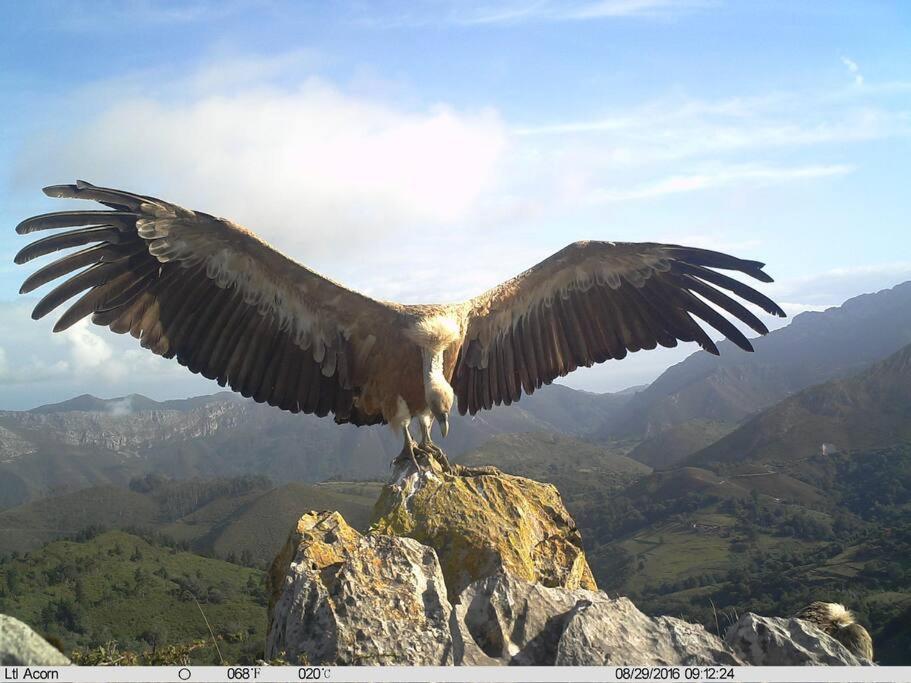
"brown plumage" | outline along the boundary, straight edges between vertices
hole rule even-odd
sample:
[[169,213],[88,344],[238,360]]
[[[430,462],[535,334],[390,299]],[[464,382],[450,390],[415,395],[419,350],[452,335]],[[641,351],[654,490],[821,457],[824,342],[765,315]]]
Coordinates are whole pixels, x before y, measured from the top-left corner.
[[111,210],[65,211],[28,218],[17,227],[18,233],[76,227],[29,244],[15,257],[18,264],[70,247],[83,247],[34,272],[21,287],[24,294],[62,277],[64,281],[40,300],[32,316],[37,319],[80,294],[53,329],[59,332],[85,317],[116,332],[130,332],[146,348],[252,398],[286,410],[335,416],[336,421],[361,425],[388,422],[405,430],[406,451],[410,452],[407,426],[413,416],[420,416],[424,428],[435,415],[445,431],[447,415],[455,399],[462,414],[512,402],[578,367],[625,357],[628,352],[695,341],[712,354],[719,350],[696,320],[706,322],[745,351],[753,347],[727,315],[764,334],[768,329],[729,292],[775,315],[785,315],[768,297],[714,269],[739,271],[764,282],[771,281],[758,263],[707,250],[651,243],[576,242],[523,273],[470,301],[449,305],[404,305],[376,300],[346,288],[289,259],[239,225],[151,197],[80,183],[45,188],[48,196],[96,200]]

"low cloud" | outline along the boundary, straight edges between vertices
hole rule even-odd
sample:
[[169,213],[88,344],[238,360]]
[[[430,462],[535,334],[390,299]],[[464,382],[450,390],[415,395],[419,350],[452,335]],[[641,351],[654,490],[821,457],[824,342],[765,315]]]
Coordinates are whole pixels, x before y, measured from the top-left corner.
[[3,332],[0,342],[0,409],[22,409],[87,393],[104,397],[125,395],[139,391],[161,398],[169,398],[220,391],[218,384],[193,375],[174,361],[165,360],[140,347],[135,339],[128,335],[117,335],[84,320],[62,333],[52,334],[53,314],[39,321],[32,321],[29,316],[34,298],[13,302],[0,302],[0,328]]
[[106,412],[111,416],[120,417],[132,414],[133,410],[133,399],[129,396],[124,397],[124,398],[108,403],[105,408]]

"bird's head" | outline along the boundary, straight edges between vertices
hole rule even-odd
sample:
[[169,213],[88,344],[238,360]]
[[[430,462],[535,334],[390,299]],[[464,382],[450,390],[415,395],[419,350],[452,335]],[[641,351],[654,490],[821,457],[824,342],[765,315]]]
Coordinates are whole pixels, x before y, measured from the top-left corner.
[[447,436],[449,427],[448,416],[452,408],[454,400],[454,393],[452,387],[444,380],[431,382],[428,400],[429,407],[440,428],[443,437]]

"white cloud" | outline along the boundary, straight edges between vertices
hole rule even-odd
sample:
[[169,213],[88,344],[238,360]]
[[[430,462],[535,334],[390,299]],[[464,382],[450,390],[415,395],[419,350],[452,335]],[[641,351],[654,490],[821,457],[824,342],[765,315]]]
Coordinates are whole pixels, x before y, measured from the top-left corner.
[[[641,204],[605,209],[609,205],[732,187],[748,188],[845,176],[855,167],[846,143],[909,135],[908,113],[881,107],[868,98],[873,85],[840,100],[783,93],[709,101],[673,98],[592,117],[535,126],[507,125],[494,110],[463,110],[445,103],[413,109],[386,98],[361,96],[318,80],[289,77],[305,68],[312,54],[293,53],[266,59],[223,57],[156,91],[162,80],[141,75],[93,86],[85,96],[96,108],[79,110],[70,127],[40,131],[18,163],[17,184],[24,188],[76,178],[135,189],[240,221],[308,265],[332,264],[331,274],[376,296],[411,302],[468,298],[523,270],[571,240],[594,235],[563,228],[566,218],[590,218],[588,225],[610,226],[611,211],[636,213]],[[114,396],[159,386],[158,397],[205,392],[218,388],[140,348],[132,338],[116,336],[82,323],[50,345],[50,322],[31,323],[22,305],[13,314],[0,303],[1,384],[53,381],[57,396],[87,391]],[[771,285],[767,292],[786,301],[789,314],[814,308],[911,277],[911,264],[878,265],[875,272],[832,272]],[[715,233],[721,219],[688,217],[661,222],[659,231],[626,232],[635,238],[673,241],[741,253],[755,251],[759,241],[736,228]],[[639,383],[685,352],[676,350],[609,365],[616,382]],[[579,387],[608,388],[594,369],[571,380]],[[443,279],[433,257],[443,253],[453,267]],[[263,86],[277,76],[286,84]]]
[[851,59],[843,56],[841,60],[852,76],[854,83],[858,86],[862,86],[864,83],[864,78],[857,63]]
[[709,100],[672,96],[614,110],[602,116],[512,126],[514,156],[521,154],[521,163],[514,164],[514,179],[524,179],[528,186],[514,195],[524,196],[526,209],[544,205],[542,198],[560,201],[560,207],[649,199],[719,186],[753,187],[845,175],[854,168],[854,155],[863,150],[863,142],[911,137],[911,113],[880,99],[881,93],[846,98],[827,92],[795,93],[779,92],[762,95]]
[[133,412],[133,400],[131,396],[127,396],[119,400],[109,403],[106,407],[106,412],[111,415],[119,417],[128,415]]
[[218,19],[256,3],[250,0],[84,0],[80,2],[60,2],[46,3],[52,11],[48,13],[48,19],[58,28],[69,31],[82,32],[101,32],[122,29],[125,24],[135,30],[135,26],[186,24]]
[[205,393],[218,390],[217,384],[196,377],[175,362],[163,359],[140,347],[130,335],[115,335],[84,320],[59,335],[51,333],[54,314],[34,322],[28,317],[35,299],[24,299],[15,302],[0,302],[0,395],[0,410],[9,407],[29,407],[87,392],[102,396],[123,395],[142,390],[166,397]]
[[[752,187],[844,175],[851,171],[843,144],[911,134],[911,115],[871,104],[781,93],[703,101],[677,97],[653,101],[602,117],[532,126],[508,126],[493,109],[463,111],[444,103],[411,110],[387,99],[352,94],[319,80],[298,77],[316,57],[304,50],[264,58],[227,55],[208,59],[178,82],[148,74],[136,74],[86,88],[82,96],[95,107],[74,118],[75,126],[44,131],[29,142],[14,175],[20,188],[76,178],[134,189],[239,221],[306,264],[335,273],[353,259],[388,260],[387,279],[414,269],[415,254],[441,248],[439,237],[456,232],[488,241],[504,226],[526,225],[584,207],[654,198],[734,185]],[[837,144],[838,156],[819,163],[808,157],[758,161],[754,151],[782,156],[795,148]],[[600,3],[576,3],[571,7],[602,7]],[[284,85],[262,85],[276,79]]]
[[756,185],[763,185],[795,180],[844,175],[851,172],[852,168],[846,165],[831,165],[788,167],[769,167],[745,165],[729,167],[697,174],[674,176],[644,185],[628,188],[614,188],[593,190],[588,196],[588,201],[595,203],[607,203],[651,199],[669,195],[724,187],[745,182]]
[[86,376],[90,375],[111,381],[119,380],[127,374],[127,367],[120,359],[115,358],[113,349],[106,339],[99,335],[100,327],[93,330],[88,319],[83,319],[58,336],[52,337],[56,341],[61,341],[67,345],[70,359],[67,369],[76,375]]
[[0,386],[7,385],[16,385],[51,380],[69,372],[69,367],[66,361],[60,360],[52,363],[48,363],[31,355],[24,357],[8,352],[5,347],[0,347]]
[[687,12],[712,8],[720,5],[717,0],[493,0],[482,2],[453,2],[448,4],[412,7],[408,12],[393,18],[373,19],[367,20],[385,25],[421,25],[435,23],[448,23],[466,25],[487,25],[516,24],[528,22],[566,22],[629,18],[664,19]]
[[711,8],[719,3],[708,0],[597,0],[595,1],[582,3],[573,8],[566,7],[554,13],[558,16],[577,20],[617,17],[640,16],[665,16],[672,13],[695,9]]
[[[227,94],[177,97],[172,91],[158,96],[121,98],[108,91],[106,109],[76,129],[46,134],[31,142],[18,170],[19,183],[33,185],[52,177],[61,181],[78,177],[100,184],[112,184],[160,196],[245,223],[269,240],[309,258],[326,250],[345,250],[357,237],[374,236],[393,241],[409,230],[430,225],[450,225],[467,217],[477,206],[480,195],[495,182],[497,168],[506,147],[505,129],[493,111],[461,112],[442,104],[415,112],[349,95],[323,82],[311,79],[291,89],[246,88]],[[189,82],[212,81],[211,68],[205,73],[191,75]]]
[[709,155],[728,155],[756,150],[783,149],[862,142],[911,135],[911,116],[908,112],[885,109],[872,102],[842,104],[834,107],[824,96],[801,96],[780,94],[764,98],[739,98],[717,101],[657,101],[614,113],[607,117],[514,127],[511,133],[520,138],[541,139],[544,145],[548,138],[556,138],[559,144],[594,154],[607,154],[611,164],[633,164],[656,163]]

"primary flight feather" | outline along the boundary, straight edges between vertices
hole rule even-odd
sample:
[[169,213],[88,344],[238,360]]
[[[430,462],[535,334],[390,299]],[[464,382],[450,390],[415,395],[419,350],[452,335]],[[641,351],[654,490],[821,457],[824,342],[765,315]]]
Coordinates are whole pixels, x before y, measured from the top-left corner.
[[[386,423],[403,432],[403,455],[414,462],[415,447],[440,456],[429,435],[433,417],[445,435],[454,401],[462,415],[512,402],[576,368],[625,357],[628,352],[694,341],[713,355],[719,350],[696,319],[713,327],[740,348],[752,352],[751,344],[728,317],[733,317],[763,335],[769,330],[734,295],[782,318],[784,313],[770,298],[718,270],[738,271],[764,282],[771,282],[760,263],[709,250],[653,243],[576,242],[518,276],[469,301],[458,304],[407,305],[376,300],[346,288],[288,258],[239,225],[158,199],[80,182],[44,189],[52,197],[96,200],[109,209],[50,213],[27,219],[17,226],[18,234],[72,227],[31,243],[14,258],[20,264],[65,248],[84,247],[39,269],[23,283],[22,294],[55,280],[66,277],[36,305],[32,318],[40,318],[79,294],[53,328],[60,332],[86,316],[118,333],[130,332],[146,348],[254,399],[293,412],[312,413],[359,425]],[[419,417],[423,439],[416,446],[408,430],[413,417]]]

